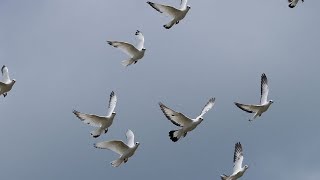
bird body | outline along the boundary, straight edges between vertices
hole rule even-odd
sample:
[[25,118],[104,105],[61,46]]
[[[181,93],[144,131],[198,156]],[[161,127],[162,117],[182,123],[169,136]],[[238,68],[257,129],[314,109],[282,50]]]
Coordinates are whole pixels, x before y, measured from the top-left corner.
[[148,1],[147,3],[156,10],[161,13],[165,13],[165,14],[170,16],[172,19],[170,22],[164,25],[163,24],[164,28],[169,29],[175,24],[178,24],[181,20],[185,18],[186,14],[187,14],[191,7],[189,6],[187,6],[187,0],[181,0],[181,4],[179,9],[175,8],[171,6],[160,4],[155,3]]
[[2,81],[0,81],[0,95],[4,95],[2,96],[6,97],[8,92],[11,91],[12,88],[16,81],[15,79],[10,80],[9,73],[8,69],[4,64],[1,69],[2,75]]
[[90,133],[92,137],[96,138],[103,134],[107,133],[109,127],[112,125],[113,121],[114,118],[116,114],[114,111],[117,102],[117,98],[114,92],[112,91],[110,95],[108,110],[108,112],[106,116],[98,116],[98,115],[82,113],[78,111],[74,110],[73,113],[82,121],[87,124],[93,126],[98,128]]
[[115,140],[111,141],[107,141],[96,143],[94,145],[95,148],[103,149],[107,149],[113,151],[118,154],[121,156],[117,159],[111,162],[111,165],[114,167],[118,167],[122,162],[126,163],[130,157],[132,157],[139,146],[141,144],[138,142],[134,142],[134,135],[132,131],[131,130],[127,130],[126,135],[128,141],[126,145],[123,141]]
[[169,108],[160,102],[159,104],[160,108],[164,114],[167,118],[169,120],[174,124],[180,127],[182,128],[178,130],[173,130],[169,132],[169,136],[172,141],[174,142],[178,141],[181,137],[186,137],[187,133],[193,130],[203,121],[203,117],[205,113],[209,111],[214,105],[215,101],[215,98],[211,98],[208,102],[203,109],[201,113],[197,118],[193,119],[190,118],[179,112],[177,112]]
[[249,113],[254,113],[253,117],[248,121],[252,121],[254,119],[255,119],[260,116],[269,109],[270,106],[273,102],[273,100],[267,100],[269,89],[268,84],[268,80],[265,74],[263,73],[261,76],[261,91],[260,104],[256,105],[249,104],[243,104],[236,102],[235,103],[236,106],[240,108],[240,109]]
[[136,64],[138,61],[139,60],[143,58],[146,50],[144,47],[144,37],[142,33],[138,30],[137,30],[135,34],[137,37],[139,41],[137,47],[136,47],[131,44],[127,42],[115,41],[107,41],[108,44],[116,48],[118,48],[129,56],[130,56],[130,59],[122,61],[122,65],[127,67],[128,66],[132,64]]

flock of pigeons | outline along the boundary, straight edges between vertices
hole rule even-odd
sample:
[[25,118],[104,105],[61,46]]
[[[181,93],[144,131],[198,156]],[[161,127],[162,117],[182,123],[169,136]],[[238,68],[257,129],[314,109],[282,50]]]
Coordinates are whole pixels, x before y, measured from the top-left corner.
[[[160,102],[159,105],[165,117],[175,125],[180,127],[180,129],[170,131],[169,136],[172,141],[176,142],[187,135],[187,133],[193,130],[203,121],[203,116],[215,105],[215,98],[211,98],[206,104],[197,118],[190,118],[181,113],[170,108]],[[83,122],[97,128],[90,133],[92,137],[96,138],[103,134],[107,133],[111,125],[116,114],[114,111],[117,103],[117,95],[112,91],[110,95],[107,114],[104,116],[82,113],[75,110],[72,112]],[[120,155],[119,158],[111,162],[112,167],[117,167],[124,162],[125,164],[134,153],[141,143],[134,141],[134,134],[130,129],[126,131],[127,143],[119,140],[106,141],[93,144],[95,148],[108,149]],[[273,101],[268,99],[269,88],[267,76],[263,73],[261,76],[261,93],[260,104],[242,104],[235,101],[235,105],[240,108],[240,109],[249,113],[254,113],[253,117],[248,121],[251,121],[259,117],[268,110]],[[118,48],[130,56],[130,59],[122,61],[122,65],[127,66],[137,63],[144,55],[146,49],[144,47],[144,37],[138,29],[135,34],[139,40],[138,44],[136,47],[126,42],[114,41],[107,41],[109,45]],[[179,23],[186,15],[190,9],[190,6],[187,6],[187,0],[181,0],[181,5],[179,9],[169,6],[151,2],[147,2],[150,6],[159,12],[164,13],[172,17],[171,21],[163,26],[164,28],[169,29],[174,25]],[[235,143],[233,173],[228,176],[224,174],[220,176],[222,180],[235,180],[241,177],[249,167],[246,165],[242,167],[243,155],[243,150],[240,142]],[[15,83],[15,79],[10,80],[8,68],[4,65],[1,69],[2,75],[2,81],[0,81],[0,95],[7,96],[7,94],[12,88]],[[291,8],[295,7],[299,0],[288,0],[290,9]]]

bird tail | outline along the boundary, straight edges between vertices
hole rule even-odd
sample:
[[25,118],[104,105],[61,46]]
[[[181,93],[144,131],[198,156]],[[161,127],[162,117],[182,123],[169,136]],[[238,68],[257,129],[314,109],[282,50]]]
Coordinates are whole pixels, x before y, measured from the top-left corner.
[[113,167],[117,167],[124,161],[122,159],[118,159],[113,161],[112,160],[111,164]]
[[181,137],[181,136],[185,134],[185,133],[182,132],[182,130],[173,130],[169,132],[169,136],[170,138],[173,142],[177,142]]
[[221,180],[227,180],[227,178],[230,177],[224,174],[219,176],[221,177]]
[[170,29],[176,22],[174,21],[170,21],[170,22],[164,25],[163,27],[167,29]]
[[90,133],[93,138],[96,138],[100,136],[104,131],[102,128],[99,128],[95,130]]
[[132,64],[133,63],[135,63],[135,60],[131,59],[127,60],[125,60],[121,62],[122,65],[126,67]]

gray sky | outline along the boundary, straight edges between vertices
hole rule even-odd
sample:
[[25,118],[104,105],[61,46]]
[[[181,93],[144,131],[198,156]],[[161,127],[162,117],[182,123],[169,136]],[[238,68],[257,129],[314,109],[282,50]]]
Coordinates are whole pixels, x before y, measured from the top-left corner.
[[[244,163],[250,167],[242,179],[266,179],[315,180],[320,179],[318,151],[320,147],[318,106],[320,88],[318,80],[320,29],[317,19],[320,15],[318,1],[299,2],[296,8],[290,10],[286,0],[264,1],[260,0],[232,1],[189,1],[191,9],[185,19],[168,31],[161,26],[170,19],[157,12],[141,0],[37,0],[32,1],[14,0],[0,0],[0,63],[8,66],[11,77],[18,81],[6,98],[0,97],[1,126],[0,131],[0,179],[45,179],[49,180],[100,179],[220,179],[219,174],[231,174],[234,145],[239,140],[244,148]],[[159,101],[174,109],[192,117],[196,116],[210,97],[216,97],[216,106],[205,115],[205,120],[185,138],[175,144],[169,140],[168,132],[176,127],[166,119],[158,106]],[[82,123],[72,114],[73,108],[86,113],[105,114],[109,95],[113,89],[117,95],[118,101],[114,123],[107,134],[95,139],[91,138],[89,132],[94,129]],[[135,155],[128,163],[112,169],[110,162],[118,157],[111,151],[94,149],[93,142],[115,139],[125,139],[125,130],[132,129],[141,144]],[[120,63],[126,55],[106,44],[105,40],[120,40],[137,43],[134,34],[138,28],[145,37],[146,56],[137,64],[126,69]],[[251,124],[247,120],[251,116],[234,106],[233,102],[259,103],[260,75],[264,72],[268,76],[270,89],[269,98],[275,101],[267,113]],[[155,2],[179,6],[179,1],[159,0]]]

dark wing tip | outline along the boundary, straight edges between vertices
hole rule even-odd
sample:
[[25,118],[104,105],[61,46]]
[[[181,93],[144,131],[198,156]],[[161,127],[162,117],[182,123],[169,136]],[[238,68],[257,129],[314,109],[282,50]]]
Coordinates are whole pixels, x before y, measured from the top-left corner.
[[113,90],[110,94],[110,97],[113,97],[115,94]]
[[234,161],[235,163],[238,157],[238,154],[242,154],[242,146],[240,142],[238,142],[235,144],[234,157]]
[[76,110],[73,110],[73,114],[76,114],[74,115],[82,121],[84,121],[84,119],[80,117],[80,112]]
[[4,69],[6,66],[4,64],[1,69],[2,74],[3,73]]
[[242,107],[243,104],[242,104],[235,102],[234,103],[235,105],[242,110],[249,113],[253,113],[253,111],[248,110]]
[[114,44],[110,41],[108,41],[106,42],[110,45]]
[[267,79],[267,77],[265,73],[264,72],[261,76],[261,79]]
[[174,137],[174,132],[177,130],[173,130],[169,132],[169,136],[170,138],[173,142],[177,142],[179,139],[176,137]]

